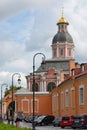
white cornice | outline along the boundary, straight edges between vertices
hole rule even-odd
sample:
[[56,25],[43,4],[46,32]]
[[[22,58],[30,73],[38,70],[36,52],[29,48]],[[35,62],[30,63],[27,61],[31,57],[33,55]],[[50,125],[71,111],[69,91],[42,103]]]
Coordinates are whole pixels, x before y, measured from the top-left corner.
[[[34,93],[32,92],[25,92],[21,91],[23,92],[19,91],[21,92],[16,92],[15,95],[32,95]],[[35,92],[35,95],[48,95],[50,93],[48,92]]]

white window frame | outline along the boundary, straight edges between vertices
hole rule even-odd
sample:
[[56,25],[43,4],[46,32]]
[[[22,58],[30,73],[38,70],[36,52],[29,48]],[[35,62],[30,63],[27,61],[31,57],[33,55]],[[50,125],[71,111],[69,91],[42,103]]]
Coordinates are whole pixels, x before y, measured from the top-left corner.
[[75,87],[73,85],[71,88],[71,108],[73,105],[72,103],[73,97],[72,93],[75,91]]
[[[29,109],[29,98],[28,100],[25,96],[25,98],[21,100],[22,108],[22,112],[23,110],[25,114],[26,113],[29,113],[30,112]],[[27,102],[28,106],[26,106],[28,110],[26,111],[24,111],[24,107],[25,107],[24,104],[24,102]]]
[[[35,108],[35,113],[38,113],[39,109],[39,99],[35,98],[34,101],[36,104],[37,102],[37,106]],[[33,99],[31,99],[31,113],[33,113]]]
[[62,90],[61,95],[61,108],[63,111],[64,107],[64,92]]
[[65,104],[67,108],[69,105],[69,93],[68,88],[65,92]]
[[58,110],[58,93],[56,93],[56,94],[52,96],[52,111],[55,112]]
[[[84,85],[80,85],[79,88],[79,105],[84,105],[84,89]],[[82,90],[83,92],[81,92]]]

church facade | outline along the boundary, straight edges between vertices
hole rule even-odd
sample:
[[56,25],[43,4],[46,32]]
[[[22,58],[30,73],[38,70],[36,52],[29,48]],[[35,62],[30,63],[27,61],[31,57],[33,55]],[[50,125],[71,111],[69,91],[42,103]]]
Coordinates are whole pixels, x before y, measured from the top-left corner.
[[[74,45],[73,40],[71,36],[68,31],[68,25],[69,25],[68,21],[64,18],[64,14],[62,12],[62,15],[60,19],[59,19],[57,24],[58,28],[58,30],[54,37],[53,38],[51,48],[52,46],[52,58],[46,60],[45,63],[44,68],[42,63],[39,68],[35,71],[35,114],[39,114],[37,115],[44,114],[53,114],[52,101],[52,91],[56,89],[58,85],[64,81],[67,77],[67,76],[72,74],[71,73],[72,68],[75,68],[76,64],[74,58]],[[27,86],[27,91],[23,92],[20,90],[15,93],[17,102],[17,111],[22,111],[26,114],[25,115],[29,114],[30,116],[33,112],[33,101],[32,96],[33,92],[33,73],[29,73],[31,74],[26,76]]]
[[[70,24],[68,22],[64,17],[62,12],[62,15],[57,24],[58,26],[58,30],[56,34],[53,38],[51,48],[52,46],[52,58],[49,59],[45,61],[45,64],[43,69],[43,64],[41,64],[41,65],[35,72],[36,91],[43,92],[48,92],[53,90],[51,89],[57,88],[55,87],[59,85],[58,84],[62,82],[66,77],[66,75],[71,73],[71,69],[75,67],[74,52],[74,45],[73,40],[70,34],[69,34],[67,26]],[[33,74],[31,73],[30,75],[26,76],[27,84],[27,88],[30,90],[28,91],[32,91],[33,83]]]

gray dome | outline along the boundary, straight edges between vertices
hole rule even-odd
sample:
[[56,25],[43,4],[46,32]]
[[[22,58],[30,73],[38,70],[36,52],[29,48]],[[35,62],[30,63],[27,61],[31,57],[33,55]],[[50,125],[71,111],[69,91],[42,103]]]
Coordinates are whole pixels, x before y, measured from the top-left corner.
[[58,32],[54,37],[52,43],[53,44],[59,42],[68,42],[73,43],[73,40],[71,36],[68,32]]

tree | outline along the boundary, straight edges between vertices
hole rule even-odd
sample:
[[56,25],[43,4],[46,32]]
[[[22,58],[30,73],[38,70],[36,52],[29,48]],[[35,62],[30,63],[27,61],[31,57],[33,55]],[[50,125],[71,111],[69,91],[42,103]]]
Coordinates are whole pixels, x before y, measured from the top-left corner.
[[[10,88],[6,90],[5,91],[5,95],[3,96],[7,96],[12,90],[12,86],[10,86]],[[13,86],[13,90],[17,90],[16,91],[22,88],[21,86],[17,87],[19,86]]]

